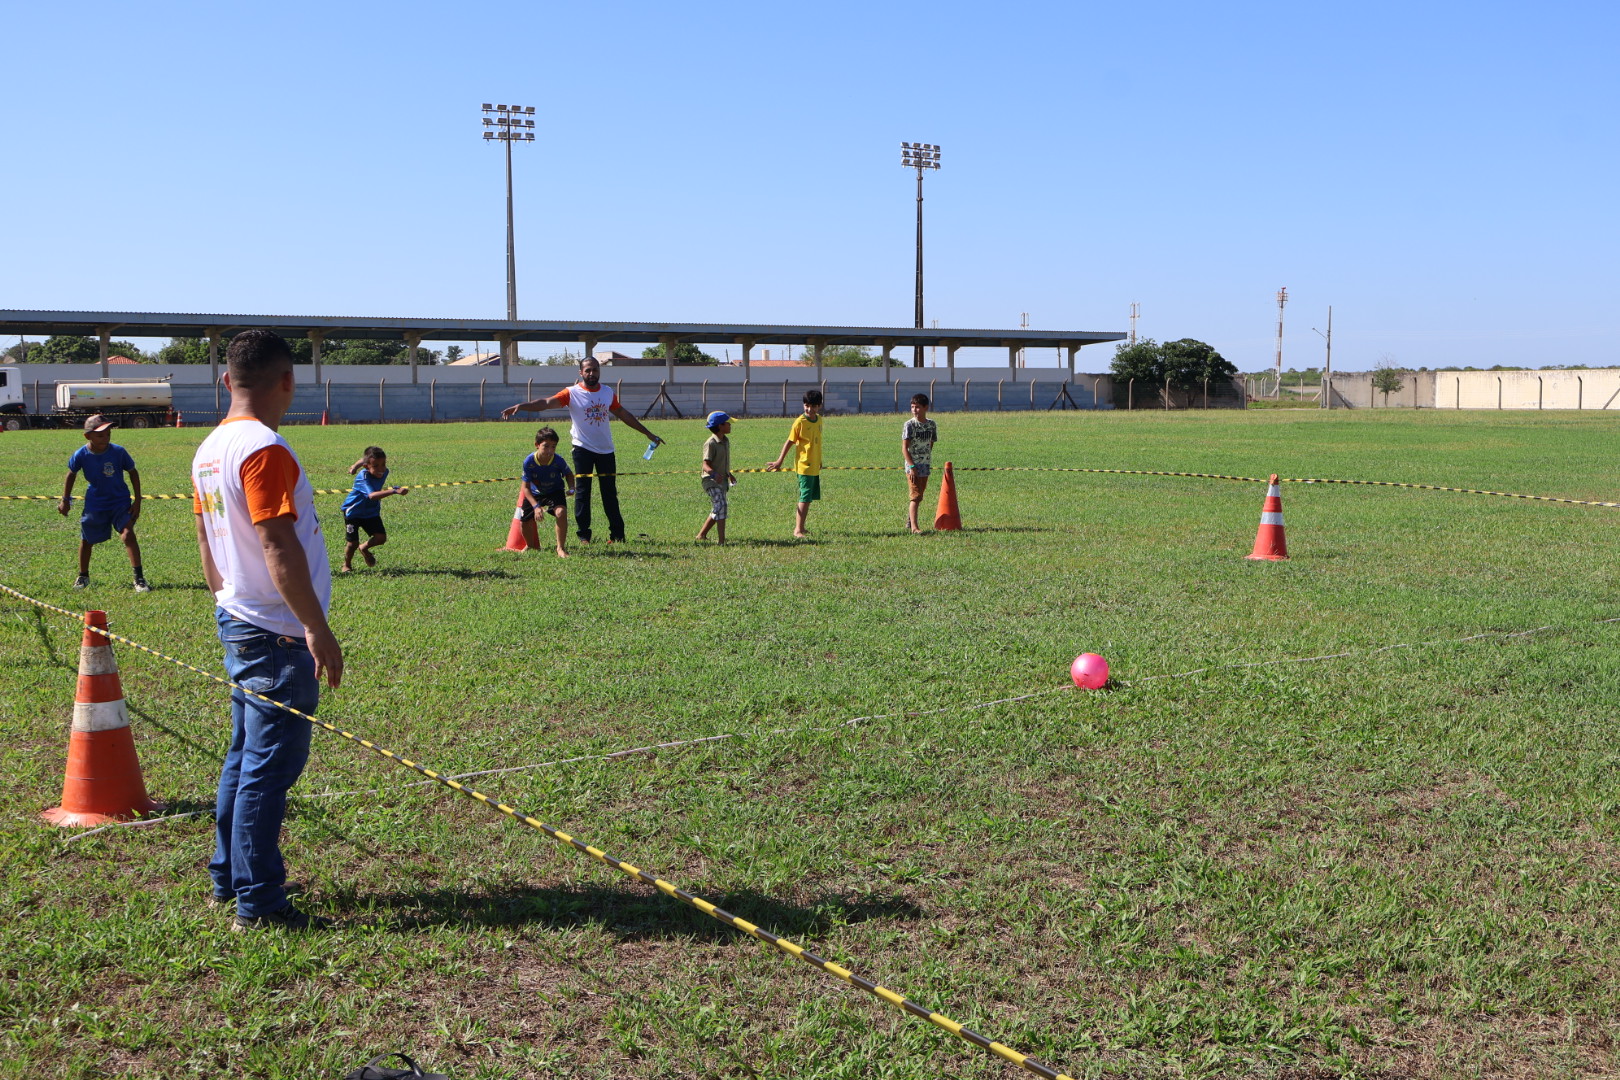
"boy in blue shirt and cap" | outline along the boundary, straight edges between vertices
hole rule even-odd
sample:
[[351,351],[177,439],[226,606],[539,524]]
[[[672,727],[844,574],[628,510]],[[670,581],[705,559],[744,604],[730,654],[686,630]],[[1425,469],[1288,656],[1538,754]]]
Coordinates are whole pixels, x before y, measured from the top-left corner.
[[[79,448],[70,456],[62,498],[57,509],[64,516],[68,515],[76,474],[83,471],[87,485],[80,525],[79,572],[73,587],[81,590],[89,585],[89,567],[93,545],[107,541],[115,530],[123,541],[133,569],[135,592],[147,593],[151,590],[144,578],[141,554],[134,527],[140,512],[140,477],[132,457],[123,447],[112,443],[110,433],[116,422],[102,414],[94,414],[84,422],[85,446]],[[128,472],[129,486],[123,479]]]

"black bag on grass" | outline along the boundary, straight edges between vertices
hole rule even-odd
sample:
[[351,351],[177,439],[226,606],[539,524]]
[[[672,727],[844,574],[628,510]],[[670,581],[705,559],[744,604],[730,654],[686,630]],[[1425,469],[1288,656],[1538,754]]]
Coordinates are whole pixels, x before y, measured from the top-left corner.
[[[360,1068],[346,1075],[344,1080],[451,1080],[443,1074],[423,1072],[413,1059],[401,1052],[376,1056]],[[378,1064],[391,1058],[397,1058],[405,1062],[408,1068],[387,1067]]]

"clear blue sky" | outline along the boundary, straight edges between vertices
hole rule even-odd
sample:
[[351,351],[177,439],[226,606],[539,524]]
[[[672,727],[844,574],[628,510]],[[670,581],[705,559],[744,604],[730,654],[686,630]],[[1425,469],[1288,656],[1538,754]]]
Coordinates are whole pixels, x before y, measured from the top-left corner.
[[[482,102],[536,105],[537,142],[517,149],[519,315],[523,317],[910,325],[914,175],[899,166],[901,140],[941,143],[945,167],[927,179],[928,316],[944,326],[1061,329],[1127,330],[1130,302],[1141,303],[1143,336],[1206,339],[1246,371],[1272,363],[1278,286],[1290,287],[1284,365],[1319,364],[1326,307],[1335,307],[1335,367],[1618,363],[1619,11],[1613,3],[1057,3],[486,3],[474,6],[290,1],[276,4],[13,4],[6,20],[0,187],[5,212],[0,307],[493,318],[504,315],[504,184],[500,151],[479,138]],[[1108,346],[1081,353],[1081,368],[1105,368]]]

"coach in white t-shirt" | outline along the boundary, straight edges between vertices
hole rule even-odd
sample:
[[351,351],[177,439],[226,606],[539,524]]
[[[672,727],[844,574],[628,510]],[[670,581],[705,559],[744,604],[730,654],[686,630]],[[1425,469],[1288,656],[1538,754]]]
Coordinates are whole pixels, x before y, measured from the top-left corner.
[[579,382],[547,398],[524,402],[503,410],[502,417],[507,419],[519,411],[535,412],[567,407],[571,422],[572,460],[576,477],[575,515],[576,535],[581,542],[591,542],[591,473],[600,480],[603,508],[609,523],[609,543],[623,541],[626,535],[616,490],[616,459],[610,424],[614,416],[658,445],[664,441],[644,427],[634,414],[622,407],[615,393],[600,383],[600,363],[592,356],[579,361]]
[[204,577],[216,603],[216,618],[228,679],[258,696],[232,691],[232,732],[219,783],[216,808],[216,852],[210,864],[215,902],[236,904],[233,929],[317,930],[328,924],[290,903],[279,842],[287,793],[304,769],[311,741],[311,722],[261,699],[315,714],[321,675],[336,689],[343,673],[343,653],[326,620],[332,592],[329,560],[308,477],[278,428],[295,394],[293,358],[286,341],[269,330],[250,330],[235,336],[228,347],[224,380],[232,402],[226,416],[198,447],[192,467],[197,534]]

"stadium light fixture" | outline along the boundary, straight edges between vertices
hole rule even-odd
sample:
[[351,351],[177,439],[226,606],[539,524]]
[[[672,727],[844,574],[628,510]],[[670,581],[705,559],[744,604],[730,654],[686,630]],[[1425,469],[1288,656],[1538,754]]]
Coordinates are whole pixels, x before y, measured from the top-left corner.
[[507,317],[509,321],[517,321],[517,306],[513,201],[513,182],[511,148],[514,142],[533,143],[535,136],[533,130],[535,122],[525,117],[535,114],[535,107],[484,103],[482,107],[483,139],[487,142],[504,143],[506,162],[507,288]]
[[[936,144],[902,142],[902,166],[916,169],[916,251],[914,327],[921,330],[924,326],[923,197],[923,178],[925,170],[936,170],[940,168],[940,147]],[[923,346],[919,343],[913,348],[913,367],[919,368],[923,366]]]

